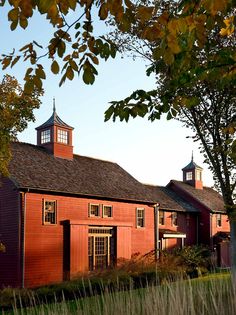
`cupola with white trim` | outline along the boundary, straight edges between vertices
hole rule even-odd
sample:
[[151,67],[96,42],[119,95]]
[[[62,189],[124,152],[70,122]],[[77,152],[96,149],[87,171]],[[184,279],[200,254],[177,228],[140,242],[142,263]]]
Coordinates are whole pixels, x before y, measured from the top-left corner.
[[60,119],[56,112],[55,99],[53,99],[53,112],[50,118],[44,123],[36,128],[37,132],[37,145],[44,147],[51,153],[56,157],[67,159],[73,159],[72,133],[74,128],[68,125]]
[[190,163],[182,169],[183,173],[183,182],[190,184],[190,185],[195,187],[197,189],[203,189],[202,173],[203,169],[194,162],[193,158],[193,154],[192,153],[192,158]]

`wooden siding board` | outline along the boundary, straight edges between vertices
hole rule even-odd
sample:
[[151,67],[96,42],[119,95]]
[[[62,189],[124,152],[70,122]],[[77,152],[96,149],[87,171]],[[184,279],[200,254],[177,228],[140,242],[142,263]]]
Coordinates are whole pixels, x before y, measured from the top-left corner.
[[[128,235],[131,233],[135,236],[128,236],[130,240],[130,250],[126,249],[125,257],[129,257],[133,253],[139,251],[143,254],[153,249],[154,245],[153,218],[153,208],[143,205],[140,206],[145,208],[145,232],[136,228],[136,209],[141,204],[134,204],[102,200],[71,197],[31,193],[27,193],[26,208],[26,221],[25,268],[25,282],[27,287],[37,286],[42,284],[62,281],[69,272],[64,268],[66,263],[71,265],[71,276],[75,275],[79,272],[88,271],[88,226],[95,226],[100,225],[113,226],[118,228],[127,225]],[[42,220],[42,204],[43,199],[57,201],[57,224],[52,226],[43,225]],[[113,208],[113,218],[90,218],[88,215],[88,207],[89,203],[110,204]],[[64,252],[64,223],[70,221],[73,226],[71,229],[71,247],[68,253],[70,259],[66,260]],[[126,243],[122,237],[117,251],[121,252],[121,248],[126,247]],[[76,228],[76,224],[81,224],[83,227]]]
[[6,253],[0,253],[1,268],[0,277],[0,286],[6,286],[21,287],[21,232],[20,223],[20,195],[15,186],[9,179],[1,179],[0,188],[0,239],[6,247]]

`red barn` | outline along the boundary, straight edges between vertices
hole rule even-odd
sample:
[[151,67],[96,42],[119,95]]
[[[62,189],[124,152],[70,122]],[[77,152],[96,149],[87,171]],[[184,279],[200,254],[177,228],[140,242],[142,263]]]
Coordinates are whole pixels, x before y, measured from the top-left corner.
[[[0,191],[0,239],[6,247],[6,253],[0,253],[0,286],[32,287],[70,279],[81,273],[115,264],[119,258],[129,258],[136,253],[145,254],[158,246],[162,249],[194,244],[200,241],[208,244],[219,231],[229,232],[229,227],[225,218],[221,196],[215,192],[217,208],[206,203],[207,199],[195,191],[205,192],[205,188],[192,186],[181,182],[171,181],[167,187],[144,185],[135,179],[117,164],[110,162],[73,154],[72,134],[73,128],[62,121],[54,110],[52,116],[43,124],[37,128],[37,145],[22,143],[12,143],[12,159],[9,166],[10,176],[1,180]],[[214,190],[206,189],[206,194],[210,199]],[[217,223],[213,230],[213,222]]]

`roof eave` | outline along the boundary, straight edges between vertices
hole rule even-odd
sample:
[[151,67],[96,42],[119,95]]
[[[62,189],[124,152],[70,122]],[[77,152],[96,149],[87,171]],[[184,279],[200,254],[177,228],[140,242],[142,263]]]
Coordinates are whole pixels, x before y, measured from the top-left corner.
[[143,204],[147,204],[152,206],[156,204],[156,202],[154,201],[134,199],[130,199],[118,197],[110,197],[102,195],[95,195],[83,193],[73,193],[64,191],[54,190],[49,189],[41,188],[26,186],[18,186],[17,188],[22,191],[31,192],[29,191],[40,192],[44,192],[56,194],[61,194],[71,196],[85,197],[90,199],[95,198],[99,199],[112,200],[116,201],[119,200],[125,202]]

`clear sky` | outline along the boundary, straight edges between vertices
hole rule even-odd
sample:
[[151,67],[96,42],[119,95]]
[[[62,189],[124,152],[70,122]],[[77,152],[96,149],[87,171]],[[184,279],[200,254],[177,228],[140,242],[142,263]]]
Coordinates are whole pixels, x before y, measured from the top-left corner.
[[[176,121],[168,121],[164,118],[160,121],[150,122],[145,118],[131,119],[128,123],[122,122],[104,122],[104,112],[109,106],[110,101],[123,99],[137,89],[151,89],[155,87],[155,78],[145,76],[146,64],[141,60],[134,60],[118,56],[115,60],[102,61],[98,68],[99,74],[93,86],[86,86],[80,78],[75,77],[74,81],[68,81],[59,89],[59,76],[51,75],[47,68],[47,78],[44,84],[45,91],[40,109],[35,111],[36,123],[30,123],[27,129],[17,137],[21,141],[36,144],[36,133],[35,128],[45,122],[52,115],[53,96],[56,100],[56,110],[61,119],[75,128],[73,136],[74,153],[116,162],[137,179],[142,182],[157,185],[166,185],[170,179],[182,180],[182,168],[190,162],[193,149],[195,162],[204,168],[203,177],[204,185],[209,186],[213,185],[212,175],[203,162],[203,158],[198,148],[198,144],[187,138],[192,133]],[[10,32],[5,10],[0,9],[0,24],[1,52],[11,52],[13,47],[19,48],[33,39],[45,45],[48,38],[49,29],[42,18],[33,18],[28,31],[20,30]],[[23,85],[24,65],[18,64],[10,70],[2,71],[0,77],[5,73],[13,74]]]

